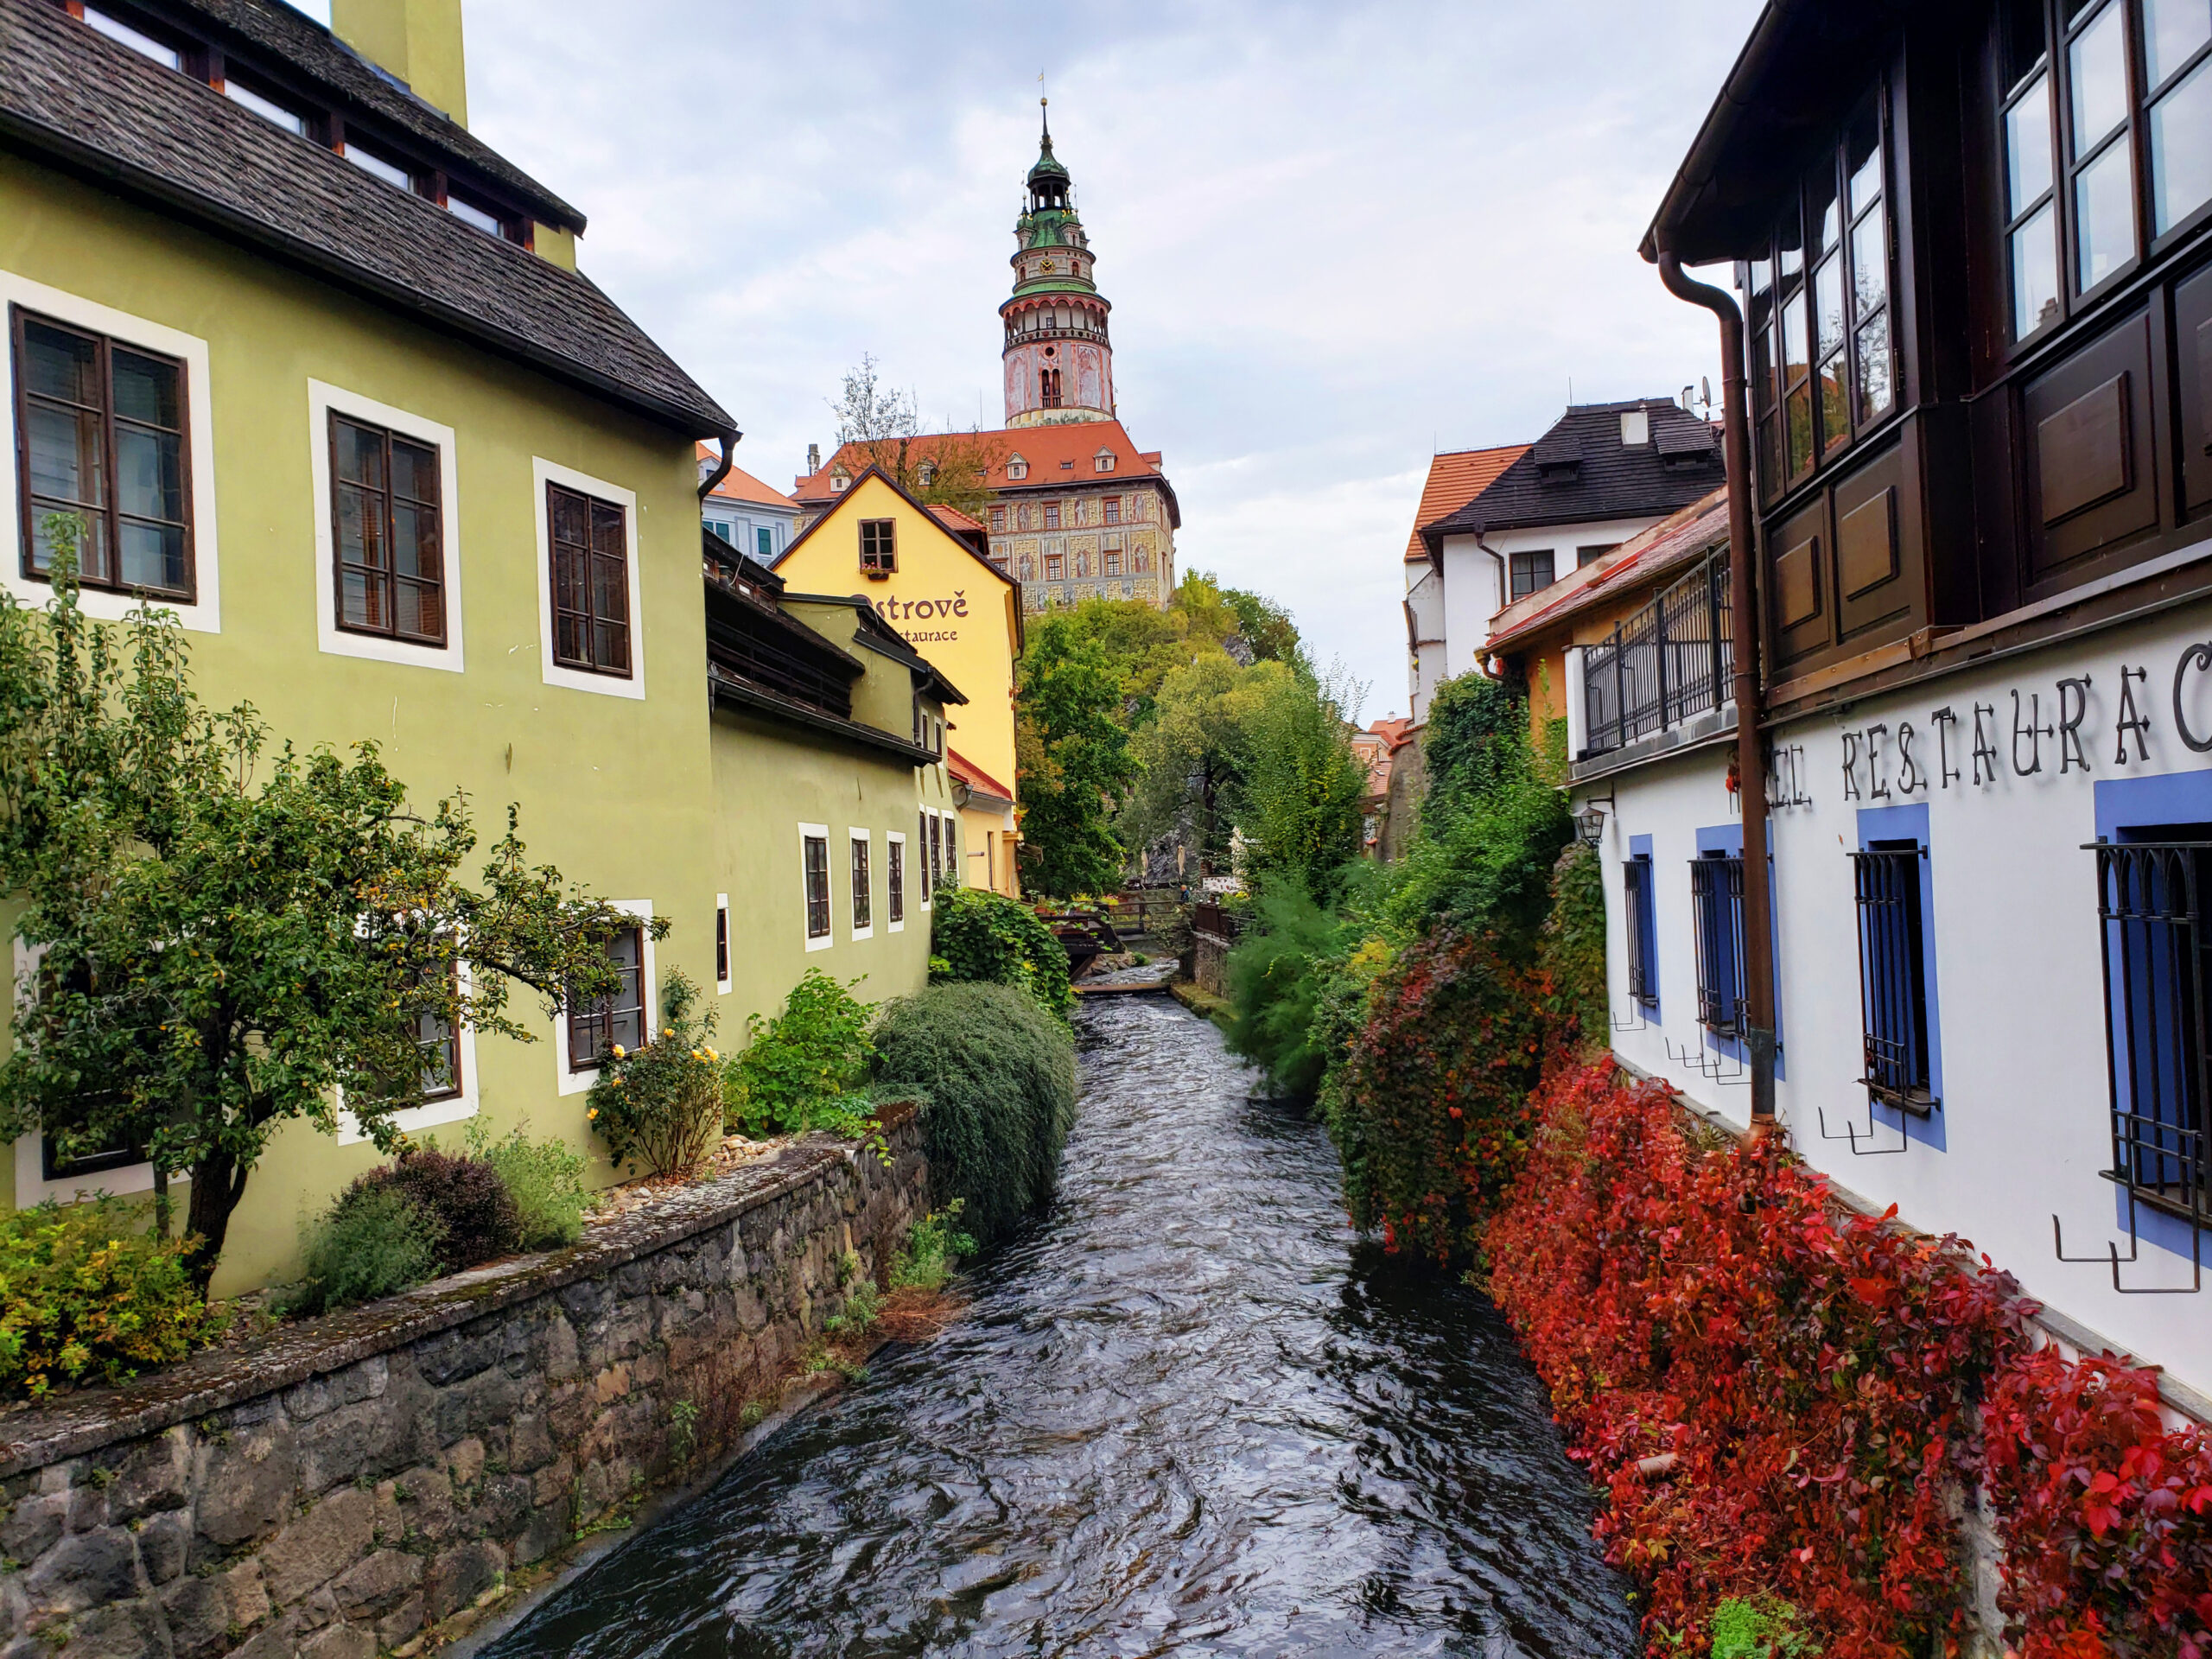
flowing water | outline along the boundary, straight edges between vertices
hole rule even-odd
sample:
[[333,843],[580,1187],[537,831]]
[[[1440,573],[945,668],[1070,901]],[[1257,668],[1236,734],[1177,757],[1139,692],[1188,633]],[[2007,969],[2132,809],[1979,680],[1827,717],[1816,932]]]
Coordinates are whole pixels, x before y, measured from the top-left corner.
[[866,1380],[792,1423],[688,1509],[641,1535],[560,1592],[493,1650],[500,1656],[1083,1655],[1469,1655],[1479,1659],[1612,1659],[1636,1652],[1633,1615],[1588,1538],[1589,1491],[1560,1450],[1540,1389],[1500,1319],[1477,1293],[1408,1275],[1353,1238],[1338,1208],[1337,1163],[1322,1128],[1294,1110],[1250,1098],[1254,1077],[1224,1052],[1216,1030],[1164,997],[1099,998],[1079,1009],[1083,1099],[1057,1205],[967,1275],[968,1306],[935,1342],[879,1355]]

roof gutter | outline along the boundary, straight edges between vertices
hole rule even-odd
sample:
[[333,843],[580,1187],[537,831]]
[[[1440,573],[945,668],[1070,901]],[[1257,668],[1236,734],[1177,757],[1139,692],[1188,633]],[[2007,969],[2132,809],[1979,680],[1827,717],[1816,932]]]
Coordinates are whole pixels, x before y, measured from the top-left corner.
[[1751,105],[1751,92],[1766,76],[1781,43],[1799,15],[1814,9],[1815,0],[1768,0],[1675,175],[1638,249],[1645,261],[1656,263],[1678,244],[1680,226],[1717,176],[1721,156],[1743,114]]
[[1745,986],[1744,1017],[1751,1072],[1751,1120],[1755,1135],[1772,1127],[1775,1116],[1776,1031],[1771,865],[1762,739],[1762,681],[1758,655],[1761,596],[1754,538],[1743,315],[1726,291],[1687,276],[1675,256],[1662,245],[1656,261],[1663,284],[1674,296],[1712,311],[1719,323],[1730,543],[1732,652],[1738,751],[1737,772],[1743,830],[1743,914]]

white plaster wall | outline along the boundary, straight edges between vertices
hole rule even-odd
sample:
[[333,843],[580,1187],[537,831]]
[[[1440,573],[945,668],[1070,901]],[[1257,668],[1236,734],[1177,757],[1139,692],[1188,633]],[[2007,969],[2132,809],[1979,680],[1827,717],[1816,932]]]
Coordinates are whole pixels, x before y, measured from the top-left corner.
[[1446,537],[1441,543],[1443,630],[1443,673],[1447,678],[1477,668],[1492,620],[1502,607],[1499,563],[1477,546],[1474,537]]
[[[1957,1233],[2018,1277],[2028,1294],[2202,1391],[2212,1391],[2212,1274],[2200,1295],[2117,1294],[2108,1262],[2069,1266],[2055,1259],[2051,1217],[2062,1219],[2070,1255],[2130,1249],[2115,1187],[2098,1174],[2112,1162],[2105,1008],[2094,855],[2097,783],[2164,775],[2212,803],[2212,755],[2192,753],[2175,731],[2175,668],[2190,646],[2212,637],[2212,607],[2200,606],[2152,622],[1946,678],[1784,728],[1777,744],[1802,753],[1797,783],[1810,801],[1772,814],[1783,1071],[1777,1109],[1797,1149],[1844,1185],[1931,1234]],[[1936,1012],[1944,1097],[1930,1128],[1900,1153],[1857,1156],[1840,1137],[1848,1122],[1866,1146],[1898,1147],[1898,1113],[1883,1108],[1872,1141],[1862,1071],[1857,933],[1851,861],[1860,808],[1918,803],[1928,806]],[[1620,866],[1632,835],[1653,836],[1662,1024],[1615,1029],[1616,1052],[1740,1124],[1748,1117],[1748,1087],[1714,1080],[1674,1057],[1699,1046],[1688,872],[1698,828],[1732,822],[1724,747],[1618,777],[1605,842],[1613,1014],[1628,1019]],[[2012,692],[2050,726],[2062,676],[2089,677],[2079,731],[2087,766],[2063,766],[2056,734],[2014,742]],[[2174,1227],[2179,1255],[2147,1234],[2120,1280],[2131,1288],[2189,1285],[2187,1229]],[[2152,722],[2123,765],[2115,760],[2122,666],[2148,671],[2131,683],[2136,709]],[[2182,709],[2197,735],[2212,737],[2212,676],[2190,667]],[[1860,758],[1847,792],[1845,733],[1887,726],[1878,766]],[[1977,703],[1998,753],[1996,772],[1977,786],[1970,749]],[[1909,793],[1896,748],[1898,727],[1910,721],[1926,779]],[[1959,715],[1948,744],[1957,777],[1941,780],[1932,711],[1948,707]]]
[[1409,655],[1409,693],[1412,717],[1417,723],[1426,720],[1429,699],[1446,672],[1444,644],[1446,625],[1443,577],[1427,564],[1408,563],[1406,566],[1408,586],[1406,603],[1411,618],[1412,642]]

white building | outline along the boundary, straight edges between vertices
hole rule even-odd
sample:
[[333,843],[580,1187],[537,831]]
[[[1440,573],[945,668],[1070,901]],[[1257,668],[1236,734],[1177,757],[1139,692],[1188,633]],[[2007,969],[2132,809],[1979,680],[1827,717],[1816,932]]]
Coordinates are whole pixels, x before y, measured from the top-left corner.
[[1414,715],[1422,720],[1435,682],[1478,669],[1488,657],[1492,622],[1505,606],[1605,556],[1630,538],[1713,489],[1721,473],[1716,429],[1670,400],[1645,400],[1569,407],[1556,424],[1458,509],[1416,530],[1429,567],[1425,576],[1408,584],[1408,613],[1414,635]]
[[1421,537],[1424,530],[1465,505],[1530,448],[1524,443],[1440,454],[1433,456],[1404,555],[1410,705],[1414,724],[1423,722],[1433,688],[1445,677],[1444,579]]
[[[734,465],[715,489],[702,501],[703,528],[764,564],[772,564],[796,537],[799,508],[796,501]],[[702,448],[702,479],[713,464]]]

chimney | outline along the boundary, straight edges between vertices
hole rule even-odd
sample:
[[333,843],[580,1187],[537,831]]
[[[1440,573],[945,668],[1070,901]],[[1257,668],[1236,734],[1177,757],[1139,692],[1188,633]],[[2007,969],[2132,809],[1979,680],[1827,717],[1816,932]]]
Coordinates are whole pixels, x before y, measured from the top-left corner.
[[418,98],[464,127],[467,124],[461,0],[331,0],[332,32],[366,59],[406,86]]
[[820,451],[818,443],[810,443],[807,453],[807,468],[809,477],[817,474],[821,468]]

